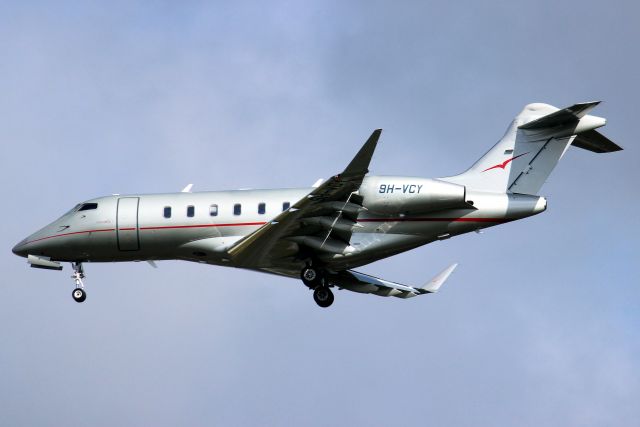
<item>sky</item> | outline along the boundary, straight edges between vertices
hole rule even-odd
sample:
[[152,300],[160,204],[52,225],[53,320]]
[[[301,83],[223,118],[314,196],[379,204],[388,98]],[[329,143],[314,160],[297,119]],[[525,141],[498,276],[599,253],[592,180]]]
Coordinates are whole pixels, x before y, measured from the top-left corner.
[[[637,184],[640,178],[637,132],[639,6],[633,1],[488,1],[484,2],[286,1],[254,2],[78,1],[0,2],[0,175],[4,193],[1,214],[0,357],[0,426],[405,425],[632,426],[640,419],[640,268]],[[35,270],[10,252],[13,245],[81,201],[103,195],[178,191],[191,182],[195,191],[247,188],[302,187],[341,171],[374,128],[384,128],[371,173],[434,177],[461,173],[499,139],[513,117],[529,102],[545,102],[561,107],[592,100],[604,101],[593,113],[609,119],[602,132],[626,150],[602,155],[572,148],[541,190],[550,205],[542,215],[439,242],[364,267],[359,270],[403,283],[419,285],[455,261],[460,265],[438,295],[404,300],[338,291],[331,309],[319,309],[301,282],[252,272],[173,261],[159,262],[158,270],[142,263],[86,264],[87,302],[74,303],[69,265],[61,272]]]

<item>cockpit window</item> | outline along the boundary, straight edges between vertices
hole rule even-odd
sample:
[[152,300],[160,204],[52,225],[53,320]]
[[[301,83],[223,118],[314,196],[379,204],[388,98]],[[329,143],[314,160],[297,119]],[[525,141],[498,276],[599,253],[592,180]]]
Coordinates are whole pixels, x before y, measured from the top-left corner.
[[62,215],[60,219],[65,217],[71,214],[76,212],[80,207],[83,204],[78,204],[75,206],[70,210],[63,215]]
[[97,203],[84,203],[78,210],[78,211],[82,211],[93,210],[97,209],[98,205]]

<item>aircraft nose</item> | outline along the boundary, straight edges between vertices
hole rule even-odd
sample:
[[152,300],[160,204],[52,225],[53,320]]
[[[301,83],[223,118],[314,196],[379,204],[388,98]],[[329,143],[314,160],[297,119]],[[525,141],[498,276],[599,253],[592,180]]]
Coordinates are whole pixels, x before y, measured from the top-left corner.
[[12,248],[12,252],[16,255],[18,256],[25,257],[27,256],[27,252],[25,248],[26,244],[25,246],[26,239],[23,239],[22,241],[17,244]]

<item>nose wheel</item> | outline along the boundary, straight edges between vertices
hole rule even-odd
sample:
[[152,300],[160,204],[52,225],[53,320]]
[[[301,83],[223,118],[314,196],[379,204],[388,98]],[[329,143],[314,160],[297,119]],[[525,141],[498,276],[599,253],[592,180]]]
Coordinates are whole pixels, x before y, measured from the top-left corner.
[[82,265],[83,264],[79,262],[75,263],[75,261],[72,266],[74,273],[71,277],[74,279],[76,287],[72,293],[72,296],[75,301],[79,303],[84,302],[86,298],[86,293],[84,289],[84,285],[82,280],[85,276]]
[[79,303],[85,301],[86,297],[86,292],[81,288],[77,288],[72,292],[72,296],[75,301]]

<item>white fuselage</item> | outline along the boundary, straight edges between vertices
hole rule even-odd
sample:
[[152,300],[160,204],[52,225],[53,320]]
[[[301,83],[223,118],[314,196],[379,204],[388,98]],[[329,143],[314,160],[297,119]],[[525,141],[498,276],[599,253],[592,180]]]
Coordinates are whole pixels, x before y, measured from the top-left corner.
[[[55,261],[95,262],[179,259],[232,266],[226,251],[241,238],[253,232],[307,195],[311,188],[296,189],[246,190],[159,194],[113,195],[90,200],[81,205],[98,204],[94,209],[73,210],[22,241],[13,250],[17,253],[48,257]],[[365,178],[359,193],[364,194],[363,211],[359,213],[349,245],[332,246],[330,241],[323,244],[320,257],[325,264],[337,269],[353,268],[437,240],[537,214],[546,209],[546,200],[538,196],[476,192],[453,189],[451,197],[437,197],[439,189],[456,185],[422,178],[370,176]],[[299,266],[297,262],[295,266],[250,266],[257,269],[270,270],[288,275],[295,275]],[[323,238],[315,241],[303,240],[297,244],[320,247]]]

